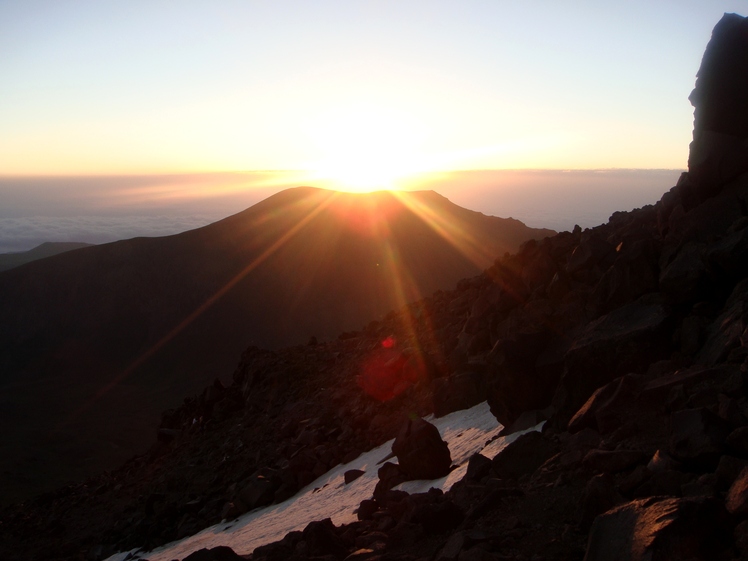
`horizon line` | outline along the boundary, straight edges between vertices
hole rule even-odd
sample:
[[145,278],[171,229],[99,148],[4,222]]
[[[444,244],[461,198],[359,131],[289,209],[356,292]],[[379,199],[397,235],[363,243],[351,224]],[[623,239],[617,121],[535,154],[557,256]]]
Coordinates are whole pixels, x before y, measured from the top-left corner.
[[[47,178],[62,178],[66,177],[75,178],[116,177],[196,176],[223,175],[268,174],[301,173],[315,173],[311,170],[301,169],[258,169],[254,170],[193,171],[128,172],[96,173],[77,172],[65,173],[0,173],[0,179]],[[415,172],[404,177],[409,177],[421,175],[478,172],[558,172],[562,173],[575,172],[653,171],[688,171],[688,167],[609,167],[587,168],[570,168],[551,167],[547,168],[472,168]]]

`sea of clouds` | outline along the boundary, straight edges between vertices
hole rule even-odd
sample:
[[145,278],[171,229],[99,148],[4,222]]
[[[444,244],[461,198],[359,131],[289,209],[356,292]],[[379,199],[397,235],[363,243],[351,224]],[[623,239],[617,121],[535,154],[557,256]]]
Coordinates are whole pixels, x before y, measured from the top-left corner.
[[[204,226],[243,210],[278,191],[298,185],[313,185],[294,172],[253,172],[249,173],[96,177],[56,177],[24,178],[0,177],[0,253],[26,251],[46,241],[102,243],[142,236],[165,236]],[[433,189],[456,204],[489,215],[517,218],[530,226],[550,228],[558,231],[569,230],[577,224],[585,228],[604,223],[614,211],[629,210],[654,203],[677,182],[681,170],[482,170],[430,174],[408,183],[407,188]]]
[[133,215],[111,216],[84,215],[65,217],[35,216],[14,218],[0,218],[0,253],[18,252],[31,249],[47,241],[66,242],[81,242],[99,244],[142,236],[151,237],[166,236],[197,228],[211,223],[223,217],[208,214],[196,215],[178,215]]

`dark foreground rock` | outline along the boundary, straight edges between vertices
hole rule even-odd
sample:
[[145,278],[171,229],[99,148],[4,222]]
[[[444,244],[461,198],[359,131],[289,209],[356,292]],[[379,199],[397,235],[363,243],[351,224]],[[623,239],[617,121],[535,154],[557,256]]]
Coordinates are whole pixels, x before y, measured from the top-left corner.
[[398,459],[400,468],[409,479],[435,479],[449,474],[451,463],[451,458],[448,446],[442,439],[437,428],[423,419],[409,419],[398,434],[392,446],[392,451]]
[[677,498],[653,498],[633,501],[612,509],[596,519],[591,529],[585,561],[646,561],[686,559],[691,560],[709,560],[721,557],[732,535],[731,524],[722,504],[712,498],[681,499]]

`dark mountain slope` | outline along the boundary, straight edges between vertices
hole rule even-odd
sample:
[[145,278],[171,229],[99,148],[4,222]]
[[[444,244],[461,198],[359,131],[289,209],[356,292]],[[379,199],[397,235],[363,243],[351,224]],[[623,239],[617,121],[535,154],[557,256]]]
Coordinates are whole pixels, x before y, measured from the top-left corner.
[[482,270],[497,256],[516,249],[526,239],[548,235],[550,231],[529,229],[516,220],[491,217],[457,207],[434,192],[350,194],[299,187],[277,194],[245,211],[203,228],[164,238],[139,238],[93,247],[39,261],[0,274],[0,387],[2,399],[0,466],[5,500],[29,490],[112,466],[148,444],[159,412],[218,377],[227,375],[247,343],[272,348],[306,341],[313,335],[323,340],[364,324],[390,310]]

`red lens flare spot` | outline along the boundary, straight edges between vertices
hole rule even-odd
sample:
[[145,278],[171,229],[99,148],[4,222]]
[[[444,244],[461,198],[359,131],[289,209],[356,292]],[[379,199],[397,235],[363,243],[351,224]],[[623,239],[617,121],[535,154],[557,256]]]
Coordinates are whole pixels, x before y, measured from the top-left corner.
[[391,336],[382,342],[382,348],[373,354],[363,363],[361,372],[357,377],[357,383],[368,395],[382,402],[390,400],[399,395],[412,385],[426,377],[425,366],[419,356],[409,356],[399,351],[394,348],[395,342]]

